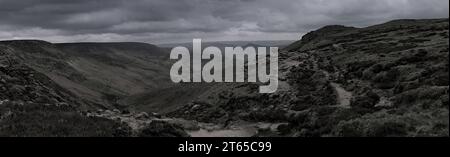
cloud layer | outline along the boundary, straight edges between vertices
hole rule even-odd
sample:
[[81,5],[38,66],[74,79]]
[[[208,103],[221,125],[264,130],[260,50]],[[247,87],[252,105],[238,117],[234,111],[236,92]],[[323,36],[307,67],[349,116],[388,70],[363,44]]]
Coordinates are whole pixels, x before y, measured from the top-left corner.
[[275,40],[298,39],[300,35],[323,26],[331,24],[338,24],[361,27],[379,23],[398,18],[448,18],[449,10],[449,0],[443,0],[126,0],[9,0],[0,0],[0,40],[34,38],[56,42],[101,41],[134,41],[154,43],[181,42],[188,42],[194,38],[201,38],[212,41],[223,40]]

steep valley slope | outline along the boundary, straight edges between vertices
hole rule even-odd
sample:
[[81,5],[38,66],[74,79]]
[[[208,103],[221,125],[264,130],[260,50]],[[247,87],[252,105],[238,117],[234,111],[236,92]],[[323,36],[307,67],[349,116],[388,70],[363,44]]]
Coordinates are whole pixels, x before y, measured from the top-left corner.
[[[0,136],[134,136],[187,136],[183,129],[165,122],[156,120],[155,116],[135,111],[119,110],[128,107],[117,103],[121,98],[146,91],[158,90],[169,85],[168,72],[167,52],[152,45],[140,43],[87,43],[65,44],[54,44],[43,41],[28,40],[20,41],[0,41]],[[110,114],[119,114],[130,121],[119,120],[111,118]]]
[[79,96],[98,106],[109,107],[121,98],[126,96],[149,91],[161,88],[165,88],[170,82],[169,76],[167,72],[170,66],[168,62],[168,53],[164,50],[150,44],[138,43],[77,43],[55,44],[42,41],[2,41],[0,45],[7,47],[9,51],[30,67],[46,75],[61,86]]

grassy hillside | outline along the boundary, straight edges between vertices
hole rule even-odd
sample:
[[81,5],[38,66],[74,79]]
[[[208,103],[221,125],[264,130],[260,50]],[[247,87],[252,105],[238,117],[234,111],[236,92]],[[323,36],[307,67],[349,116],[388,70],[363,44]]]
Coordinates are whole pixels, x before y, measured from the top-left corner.
[[230,85],[219,94],[213,93],[186,105],[168,114],[172,116],[219,124],[231,125],[244,121],[255,123],[261,122],[279,124],[278,128],[269,133],[267,129],[259,129],[257,136],[299,136],[303,137],[320,136],[449,136],[448,101],[449,86],[448,81],[449,45],[448,40],[449,30],[448,19],[433,19],[429,20],[398,20],[365,28],[358,28],[342,26],[327,26],[304,35],[301,40],[295,42],[280,52],[280,71],[279,75],[280,85],[277,92],[272,94],[258,94],[255,84]]
[[[100,109],[104,108],[114,108],[114,104],[110,101],[118,96],[111,92],[112,88],[100,88],[111,84],[98,78],[106,77],[101,72],[115,70],[114,66],[103,69],[98,69],[98,74],[90,73],[86,70],[81,70],[69,63],[76,56],[60,49],[53,44],[41,41],[5,41],[0,43],[0,137],[10,136],[15,137],[99,137],[148,136],[188,136],[185,132],[177,126],[164,122],[154,122],[155,116],[149,116],[144,113],[129,112],[125,114],[118,114],[134,121],[128,121],[115,117],[105,116],[113,111]],[[123,68],[140,68],[134,59],[132,63],[119,65]],[[93,61],[86,63],[97,67],[108,64],[103,61]],[[148,79],[157,81],[156,74],[152,73]],[[165,58],[161,55],[142,55],[141,58],[147,56]],[[121,61],[126,60],[119,57],[108,61]],[[152,86],[164,84],[161,82],[153,82]],[[145,66],[164,66],[156,64],[145,64]],[[122,77],[117,73],[109,77]],[[96,84],[86,83],[98,79]],[[91,95],[84,95],[85,92],[93,91]],[[142,84],[132,84],[131,86],[145,86]],[[150,75],[144,72],[138,72],[143,75]],[[105,101],[105,103],[99,103],[95,100]],[[136,127],[137,121],[142,122]],[[126,53],[120,51],[115,54]],[[135,77],[130,79],[138,79],[141,77]],[[137,54],[144,53],[135,51]],[[145,58],[150,60],[155,58]]]
[[97,105],[107,107],[111,104],[115,104],[117,100],[123,97],[143,92],[155,90],[169,85],[170,82],[168,70],[170,66],[168,60],[168,53],[164,50],[152,45],[143,43],[78,43],[54,44],[42,41],[2,41],[0,44],[30,67],[44,74],[50,78],[65,89],[69,90],[78,96]]

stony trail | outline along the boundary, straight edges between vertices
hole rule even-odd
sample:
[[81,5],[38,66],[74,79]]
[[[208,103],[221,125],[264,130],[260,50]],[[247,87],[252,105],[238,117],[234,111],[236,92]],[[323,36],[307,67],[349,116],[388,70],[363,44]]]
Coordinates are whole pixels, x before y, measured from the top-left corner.
[[351,100],[353,96],[354,95],[350,92],[344,89],[340,84],[334,83],[330,83],[331,86],[335,89],[337,96],[337,104],[336,106],[344,108],[350,108]]
[[220,128],[220,126],[215,125],[207,127],[208,126],[203,126],[198,130],[192,131],[188,131],[188,134],[193,137],[251,137],[258,134],[260,130],[270,131],[273,132],[277,132],[278,125],[285,124],[287,123],[266,123],[262,122],[256,123],[243,122],[224,128]]

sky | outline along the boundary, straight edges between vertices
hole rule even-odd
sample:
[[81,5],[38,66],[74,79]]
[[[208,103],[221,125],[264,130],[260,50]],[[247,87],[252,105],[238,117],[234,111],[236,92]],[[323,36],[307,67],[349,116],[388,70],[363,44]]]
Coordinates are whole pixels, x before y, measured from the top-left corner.
[[206,41],[213,41],[298,40],[303,34],[327,25],[341,25],[363,27],[386,22],[394,19],[441,18],[449,18],[449,0],[0,0],[0,40],[36,39],[54,42],[144,42],[157,44],[191,42],[193,38],[200,38]]

